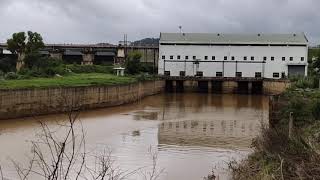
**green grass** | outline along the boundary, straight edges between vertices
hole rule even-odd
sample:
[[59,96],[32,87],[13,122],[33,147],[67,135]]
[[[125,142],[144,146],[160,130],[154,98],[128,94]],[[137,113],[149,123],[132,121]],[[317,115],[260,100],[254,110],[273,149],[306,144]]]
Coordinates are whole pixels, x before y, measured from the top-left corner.
[[114,75],[109,74],[95,73],[92,73],[88,74],[74,74],[62,77],[46,78],[20,79],[22,80],[0,80],[0,89],[16,89],[35,88],[58,87],[76,87],[82,86],[105,85],[112,85],[125,84],[132,83],[137,81],[136,78],[132,77],[118,77]]

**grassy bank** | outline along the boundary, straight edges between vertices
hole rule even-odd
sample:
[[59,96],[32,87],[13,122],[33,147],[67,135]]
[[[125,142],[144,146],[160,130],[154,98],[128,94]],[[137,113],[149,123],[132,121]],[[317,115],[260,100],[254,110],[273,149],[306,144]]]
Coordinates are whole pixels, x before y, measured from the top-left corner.
[[[301,88],[295,86],[280,96],[275,98],[276,105],[274,111],[276,117],[274,121],[270,124],[270,128],[264,127],[260,136],[254,140],[253,145],[255,151],[245,161],[238,163],[234,162],[230,163],[230,167],[233,172],[233,178],[237,180],[250,180],[263,179],[267,180],[276,179],[320,179],[320,121],[320,91],[315,89]],[[289,125],[289,116],[290,112],[293,112],[293,121],[292,136],[288,137]]]
[[81,86],[102,85],[112,85],[132,83],[137,81],[138,79],[135,77],[120,77],[113,75],[109,74],[95,73],[87,73],[85,74],[75,74],[67,75],[62,77],[42,78],[36,78],[16,80],[0,80],[0,89],[11,89],[32,88],[36,88],[57,87],[77,87]]

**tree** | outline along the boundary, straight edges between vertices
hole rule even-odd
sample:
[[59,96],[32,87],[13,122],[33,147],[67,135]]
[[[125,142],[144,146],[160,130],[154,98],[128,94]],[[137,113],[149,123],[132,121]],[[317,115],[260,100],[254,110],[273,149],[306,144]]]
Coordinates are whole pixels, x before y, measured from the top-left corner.
[[316,54],[317,58],[312,62],[312,65],[317,74],[320,74],[320,48]]
[[21,32],[17,33],[14,33],[12,36],[12,38],[7,40],[8,49],[14,54],[18,54],[24,52],[26,47],[26,37],[25,32]]
[[133,51],[129,53],[128,56],[126,63],[126,70],[128,74],[138,74],[140,71],[141,66],[140,61],[140,60],[142,56],[143,55],[139,52],[137,51]]
[[40,49],[44,47],[43,39],[39,33],[35,32],[28,31],[27,33],[28,37],[27,38],[25,32],[20,32],[12,34],[12,38],[7,40],[8,49],[14,54],[18,54],[18,58],[16,67],[18,71],[24,66],[24,60],[26,56],[31,55],[38,54]]

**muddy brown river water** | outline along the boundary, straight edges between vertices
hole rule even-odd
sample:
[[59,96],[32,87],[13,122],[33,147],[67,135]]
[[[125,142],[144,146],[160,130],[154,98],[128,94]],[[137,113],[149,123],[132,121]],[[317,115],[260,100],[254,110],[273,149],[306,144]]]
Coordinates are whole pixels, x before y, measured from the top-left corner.
[[[150,170],[152,162],[147,150],[152,149],[158,154],[157,165],[157,170],[164,169],[158,180],[201,180],[213,170],[220,180],[231,179],[226,164],[233,160],[241,160],[253,151],[250,147],[252,139],[258,135],[262,123],[268,123],[268,97],[251,95],[219,95],[186,93],[184,94],[161,94],[145,98],[138,102],[122,106],[81,112],[80,118],[85,131],[87,149],[91,149],[97,152],[107,149],[111,152],[115,166],[122,170],[128,172],[140,169],[137,173],[132,175],[127,179],[143,179],[141,175]],[[25,165],[28,161],[30,153],[30,140],[36,139],[36,134],[41,131],[39,120],[46,122],[52,129],[67,118],[63,115],[51,115],[39,117],[0,121],[0,163],[6,178],[13,179],[17,178],[11,159]]]

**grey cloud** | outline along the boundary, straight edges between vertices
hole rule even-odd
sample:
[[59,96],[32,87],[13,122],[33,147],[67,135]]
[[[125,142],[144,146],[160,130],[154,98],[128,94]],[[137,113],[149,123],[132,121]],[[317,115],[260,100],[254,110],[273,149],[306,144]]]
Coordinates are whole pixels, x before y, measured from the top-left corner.
[[263,32],[305,32],[312,43],[320,44],[320,15],[317,8],[320,7],[320,1],[316,0],[199,0],[114,0],[29,0],[1,0],[0,9],[0,20],[1,24],[0,37],[0,41],[5,41],[14,31],[32,30],[42,33],[46,41],[52,43],[86,43],[109,42],[115,43],[122,39],[123,34],[127,33],[130,40],[134,40],[146,37],[158,37],[160,32],[178,32],[178,25],[182,25],[185,32]]

